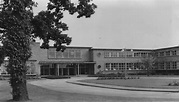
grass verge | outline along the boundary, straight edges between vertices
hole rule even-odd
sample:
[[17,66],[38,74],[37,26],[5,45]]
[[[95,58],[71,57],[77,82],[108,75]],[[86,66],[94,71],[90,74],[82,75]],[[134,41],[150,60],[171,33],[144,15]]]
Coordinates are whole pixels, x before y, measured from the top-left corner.
[[146,78],[134,79],[119,79],[103,80],[90,79],[88,80],[80,80],[81,82],[94,83],[99,84],[112,85],[119,86],[134,87],[149,88],[156,88],[171,89],[179,89],[179,86],[169,86],[168,84],[175,81],[175,82],[179,82],[179,79],[163,78],[158,78],[144,77]]

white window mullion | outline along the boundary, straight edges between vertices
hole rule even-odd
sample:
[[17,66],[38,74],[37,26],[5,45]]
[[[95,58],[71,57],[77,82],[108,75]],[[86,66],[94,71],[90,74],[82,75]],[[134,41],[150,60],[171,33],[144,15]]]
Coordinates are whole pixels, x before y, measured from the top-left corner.
[[109,70],[111,70],[111,63],[109,63]]

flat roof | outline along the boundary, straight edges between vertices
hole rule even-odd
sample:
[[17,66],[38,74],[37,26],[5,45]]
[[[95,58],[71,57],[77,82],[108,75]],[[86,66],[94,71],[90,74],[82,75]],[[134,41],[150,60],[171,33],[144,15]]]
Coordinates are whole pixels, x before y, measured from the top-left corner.
[[67,63],[76,63],[89,64],[95,64],[97,62],[87,61],[39,61],[39,64],[47,64],[51,63],[53,64],[57,64],[60,63],[58,64]]
[[171,49],[175,48],[179,48],[179,46],[174,46],[172,47],[168,47],[155,49],[154,51],[163,50]]
[[[75,46],[66,46],[66,48],[73,48],[86,49],[91,49],[93,47],[87,47]],[[56,47],[50,46],[48,47],[50,48],[54,48]]]
[[[79,46],[65,46],[68,48],[75,48],[84,49],[97,50],[115,50],[118,51],[116,50],[121,51],[123,50],[123,48],[118,48],[120,49],[116,48],[95,48],[91,47]],[[153,51],[164,50],[176,48],[179,48],[178,44],[177,46],[170,47],[166,47],[153,49],[146,49],[138,48],[140,49],[136,48],[132,49],[134,51]],[[53,46],[49,46],[49,48],[56,48]],[[127,51],[131,51],[131,49],[125,49]],[[36,43],[38,43],[37,41]]]
[[[115,49],[109,48],[111,49],[103,48],[92,48],[92,50],[111,50],[118,51],[122,51],[124,49]],[[125,51],[153,51],[153,49],[125,49]]]

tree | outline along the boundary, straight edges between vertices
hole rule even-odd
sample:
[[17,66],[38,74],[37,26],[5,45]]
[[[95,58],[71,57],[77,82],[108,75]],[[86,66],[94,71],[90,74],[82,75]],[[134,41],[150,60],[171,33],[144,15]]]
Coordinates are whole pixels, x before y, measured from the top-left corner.
[[141,61],[142,65],[144,66],[147,71],[147,76],[149,76],[150,72],[151,69],[155,67],[156,61],[156,57],[154,52],[151,53],[151,54],[142,58]]
[[54,41],[54,46],[57,51],[64,51],[67,45],[69,45],[72,39],[62,32],[68,30],[67,24],[63,23],[61,19],[64,17],[63,14],[66,11],[68,11],[70,15],[77,13],[77,18],[84,17],[88,18],[95,13],[94,9],[98,7],[94,4],[90,2],[93,0],[78,0],[78,3],[74,3],[69,0],[49,0],[48,7],[47,5],[47,10],[39,12],[38,15],[34,16],[32,11],[33,7],[38,5],[32,0],[1,0],[2,2],[0,5],[0,40],[2,44],[0,51],[1,55],[0,56],[0,62],[3,63],[4,57],[8,58],[9,62],[7,68],[10,75],[10,84],[12,88],[12,96],[13,100],[17,101],[21,100],[25,101],[29,99],[28,93],[26,85],[26,76],[27,68],[26,63],[31,56],[31,52],[30,43],[36,39],[36,38],[40,38],[43,42],[40,48],[48,49],[50,40]]

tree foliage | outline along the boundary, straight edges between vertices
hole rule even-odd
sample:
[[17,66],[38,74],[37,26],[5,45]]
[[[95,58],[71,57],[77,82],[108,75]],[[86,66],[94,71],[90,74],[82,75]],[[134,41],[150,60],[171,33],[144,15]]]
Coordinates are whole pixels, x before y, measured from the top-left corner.
[[147,74],[149,77],[150,71],[150,70],[154,68],[156,64],[156,57],[155,52],[152,52],[151,54],[147,56],[142,58],[141,60],[142,64],[145,68],[147,70]]
[[0,62],[3,63],[4,58],[7,57],[9,61],[8,67],[8,71],[11,77],[10,78],[10,83],[12,87],[12,92],[13,100],[28,100],[28,94],[26,86],[26,71],[27,73],[26,61],[31,57],[31,53],[30,44],[33,41],[37,38],[40,38],[43,42],[41,46],[41,48],[49,49],[49,42],[50,40],[54,41],[54,47],[57,48],[57,51],[64,51],[66,47],[66,45],[69,45],[72,39],[62,32],[68,30],[68,27],[66,23],[62,22],[62,18],[64,17],[63,12],[68,11],[70,15],[77,13],[77,18],[84,17],[88,18],[89,17],[93,14],[94,14],[94,10],[97,6],[94,4],[90,2],[93,0],[78,0],[78,3],[74,3],[69,0],[49,0],[48,7],[47,5],[47,10],[39,12],[38,15],[33,15],[33,6],[37,6],[37,2],[36,4],[33,0],[1,0],[4,1],[0,5],[0,40],[2,44],[0,51],[1,55],[0,56]]
[[48,44],[50,40],[54,41],[54,47],[58,48],[57,49],[57,51],[63,51],[65,48],[66,47],[62,44],[66,44],[69,45],[72,39],[65,34],[62,34],[62,32],[68,30],[68,25],[60,20],[64,17],[63,13],[64,11],[68,11],[71,15],[75,13],[77,13],[77,18],[84,17],[88,18],[93,14],[95,13],[94,10],[97,6],[94,4],[89,2],[92,0],[79,0],[79,3],[77,4],[74,3],[69,0],[48,0],[50,1],[47,6],[47,10],[45,11],[41,11],[37,16],[36,15],[32,21],[32,23],[34,27],[33,35],[35,38],[38,37],[43,40],[42,48],[48,48],[49,46],[49,44]]

